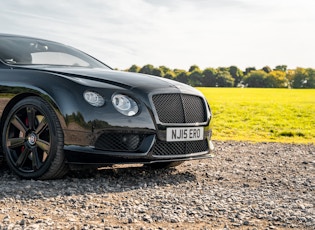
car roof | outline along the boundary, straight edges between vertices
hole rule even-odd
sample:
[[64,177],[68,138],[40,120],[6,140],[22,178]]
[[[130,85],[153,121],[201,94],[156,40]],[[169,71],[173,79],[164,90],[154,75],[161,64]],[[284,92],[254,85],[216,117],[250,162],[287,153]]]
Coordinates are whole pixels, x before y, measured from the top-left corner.
[[4,33],[0,33],[0,37],[4,37],[19,38],[33,39],[40,40],[50,42],[58,43],[59,42],[52,41],[45,39],[37,37],[28,36],[24,35],[10,34]]
[[19,37],[24,38],[22,37],[26,38],[30,38],[27,36],[14,34],[0,33],[0,36],[11,37]]

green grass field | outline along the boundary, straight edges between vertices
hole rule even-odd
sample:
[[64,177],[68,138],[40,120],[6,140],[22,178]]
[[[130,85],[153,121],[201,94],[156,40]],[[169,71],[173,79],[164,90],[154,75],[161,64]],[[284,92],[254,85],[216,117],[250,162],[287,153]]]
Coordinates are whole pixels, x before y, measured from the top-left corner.
[[213,117],[211,124],[213,131],[213,140],[231,140],[261,142],[278,142],[301,143],[315,143],[315,89],[304,90],[292,89],[264,89],[242,88],[197,88],[205,95],[212,109]]

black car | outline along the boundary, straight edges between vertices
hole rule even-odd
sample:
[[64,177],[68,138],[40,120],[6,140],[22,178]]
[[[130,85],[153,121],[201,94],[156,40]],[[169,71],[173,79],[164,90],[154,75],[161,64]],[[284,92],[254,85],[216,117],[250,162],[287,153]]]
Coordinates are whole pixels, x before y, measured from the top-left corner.
[[187,85],[164,78],[141,74],[116,71],[92,57],[71,47],[54,42],[35,38],[0,33],[0,142],[2,153],[0,153],[13,172],[24,178],[43,179],[60,178],[73,166],[90,166],[95,168],[115,164],[137,163],[152,166],[156,168],[174,167],[187,160],[207,158],[213,148],[210,129],[211,111],[204,96],[197,90]]

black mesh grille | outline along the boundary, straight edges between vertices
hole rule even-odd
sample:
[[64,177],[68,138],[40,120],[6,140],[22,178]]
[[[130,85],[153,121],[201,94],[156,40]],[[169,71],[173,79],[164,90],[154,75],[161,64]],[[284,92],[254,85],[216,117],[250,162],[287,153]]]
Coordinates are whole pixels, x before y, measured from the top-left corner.
[[185,114],[185,118],[186,122],[187,123],[204,122],[206,119],[204,106],[204,102],[201,98],[189,95],[182,95],[183,106]]
[[158,95],[153,95],[152,99],[157,113],[160,121],[164,123],[188,123],[205,122],[206,118],[205,107],[203,99],[197,96],[181,94],[160,94]]
[[179,155],[183,155],[201,152],[208,151],[208,145],[207,140],[200,140],[200,141],[180,142],[167,142],[157,141],[154,147],[153,151],[153,155],[158,156],[168,156]]
[[97,140],[95,144],[95,148],[100,149],[106,151],[136,151],[139,147],[144,138],[144,135],[131,134],[117,133],[103,133]]

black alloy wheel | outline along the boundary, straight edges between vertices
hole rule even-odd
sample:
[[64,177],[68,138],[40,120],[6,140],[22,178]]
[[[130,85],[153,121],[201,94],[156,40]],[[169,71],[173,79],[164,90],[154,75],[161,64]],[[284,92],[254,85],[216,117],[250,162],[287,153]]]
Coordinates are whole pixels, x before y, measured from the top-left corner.
[[63,133],[58,119],[55,112],[47,102],[41,98],[37,97],[28,97],[18,102],[10,111],[5,121],[3,129],[2,138],[3,148],[6,160],[11,170],[23,178],[32,179],[50,179],[62,177],[67,171],[63,149]]

